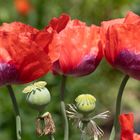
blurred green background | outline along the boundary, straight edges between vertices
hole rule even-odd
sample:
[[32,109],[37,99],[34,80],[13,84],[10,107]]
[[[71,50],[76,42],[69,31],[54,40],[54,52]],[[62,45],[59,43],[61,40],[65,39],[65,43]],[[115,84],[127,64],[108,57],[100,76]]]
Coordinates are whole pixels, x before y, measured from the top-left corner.
[[[140,0],[75,0],[30,0],[31,8],[28,13],[24,15],[20,13],[16,9],[14,0],[0,0],[0,23],[7,22],[20,21],[24,23],[28,24],[40,29],[47,25],[49,20],[54,17],[58,17],[62,13],[68,13],[72,19],[76,18],[86,22],[88,25],[93,24],[100,25],[100,21],[116,18],[124,17],[128,11],[132,11],[140,15]],[[95,114],[104,111],[109,110],[112,116],[115,110],[115,102],[118,88],[123,77],[123,74],[109,66],[104,58],[96,70],[96,71],[89,75],[84,77],[77,78],[69,77],[67,80],[66,93],[65,97],[66,103],[72,103],[77,95],[83,93],[89,93],[94,95],[97,99],[97,103],[95,111]],[[0,91],[0,140],[16,140],[15,129],[15,122],[14,113],[10,99],[6,88],[1,86]],[[16,93],[17,100],[19,104],[22,118],[23,130],[23,140],[47,140],[47,137],[37,137],[35,134],[35,128],[34,124],[37,112],[29,108],[25,101],[25,97],[22,93],[22,89],[27,85],[13,85],[14,89]],[[50,73],[41,79],[46,80],[48,84],[48,88],[51,92],[52,98],[51,102],[46,109],[47,111],[51,112],[56,123],[57,131],[55,135],[56,140],[63,140],[63,123],[60,110],[59,101],[59,89],[61,78],[60,76],[54,76]],[[124,94],[122,112],[128,112],[130,111],[135,113],[136,120],[134,121],[139,121],[136,116],[140,116],[139,110],[140,104],[139,100],[140,98],[140,82],[131,78],[128,83]],[[106,137],[103,137],[103,140],[108,140],[108,135],[112,122],[110,117],[110,120],[106,122],[99,122],[104,130]],[[70,140],[79,140],[79,131],[71,125],[70,128]]]

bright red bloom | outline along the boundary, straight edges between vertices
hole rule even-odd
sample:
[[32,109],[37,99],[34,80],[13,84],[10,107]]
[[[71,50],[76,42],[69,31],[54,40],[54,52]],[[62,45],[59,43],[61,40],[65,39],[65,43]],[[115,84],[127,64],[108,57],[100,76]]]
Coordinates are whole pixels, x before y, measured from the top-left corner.
[[51,20],[49,27],[51,27],[57,32],[54,36],[51,44],[52,48],[58,46],[60,49],[60,55],[58,60],[54,63],[53,68],[53,72],[59,74],[69,75],[80,76],[86,75],[94,71],[101,59],[103,54],[102,55],[102,50],[100,40],[100,28],[94,25],[93,25],[89,27],[84,23],[78,20],[70,20],[70,16],[64,14],[58,18],[59,19],[55,18]]
[[139,135],[135,133],[134,132],[134,117],[132,113],[128,113],[130,114],[122,114],[119,116],[119,120],[121,128],[121,133],[120,140],[140,140],[140,135]]
[[44,75],[45,74],[49,71],[52,64],[56,59],[56,57],[50,58],[52,57],[49,56],[53,56],[54,53],[57,57],[55,50],[48,47],[49,42],[51,42],[52,38],[52,33],[40,31],[30,26],[23,24],[19,22],[14,22],[10,24],[5,23],[1,26],[0,27],[0,85],[14,83],[24,83],[29,82],[38,78]]
[[123,23],[118,24],[114,24],[110,26],[108,26],[108,29],[106,35],[106,45],[104,53],[105,53],[105,56],[109,63],[114,67],[120,70],[136,79],[140,79],[140,38],[140,17],[131,12],[129,12],[125,19]]
[[19,13],[20,14],[24,16],[26,16],[29,12],[31,9],[31,3],[30,5],[29,0],[14,0],[15,5],[16,9]]

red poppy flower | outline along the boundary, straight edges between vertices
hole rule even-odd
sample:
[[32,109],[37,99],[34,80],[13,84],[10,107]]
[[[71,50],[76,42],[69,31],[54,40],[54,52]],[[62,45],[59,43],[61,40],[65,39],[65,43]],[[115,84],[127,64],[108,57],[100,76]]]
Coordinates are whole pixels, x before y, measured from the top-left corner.
[[16,9],[19,13],[20,14],[24,16],[26,16],[29,12],[31,10],[31,6],[29,2],[29,0],[14,0],[15,5]]
[[52,37],[52,33],[45,31],[47,32],[40,31],[34,28],[24,24],[18,22],[14,22],[10,24],[5,23],[1,26],[0,27],[0,85],[6,84],[17,83],[24,83],[29,82],[38,78],[42,76],[48,72],[49,71],[52,64],[56,59],[55,57],[51,58],[50,56],[53,56],[55,53],[54,57],[55,56],[57,56],[55,50],[48,47],[49,42],[51,42]]
[[134,132],[134,117],[132,113],[128,113],[130,114],[122,114],[119,116],[119,120],[121,128],[121,133],[120,140],[140,140],[140,135],[139,135],[135,133]]
[[49,27],[51,27],[57,32],[54,36],[52,41],[50,45],[55,48],[56,46],[60,48],[60,54],[59,58],[53,65],[53,72],[59,74],[69,75],[80,76],[86,75],[94,71],[97,66],[99,63],[102,57],[102,52],[100,40],[100,28],[94,25],[93,25],[89,27],[84,23],[78,20],[70,20],[70,18],[68,15],[64,14],[57,19],[57,18],[52,19],[49,25]]
[[109,27],[106,34],[106,45],[104,53],[106,58],[111,65],[116,68],[133,77],[136,79],[140,79],[140,38],[140,17],[131,12],[125,17],[124,23],[118,24],[114,24],[110,26]]

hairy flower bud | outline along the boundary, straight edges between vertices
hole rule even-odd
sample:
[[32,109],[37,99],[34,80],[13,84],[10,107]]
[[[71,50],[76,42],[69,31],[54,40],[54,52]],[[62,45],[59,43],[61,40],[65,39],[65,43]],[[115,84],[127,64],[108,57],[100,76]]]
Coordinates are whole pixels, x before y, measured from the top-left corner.
[[23,91],[23,93],[26,93],[26,100],[32,108],[39,110],[43,110],[46,105],[50,102],[51,98],[50,93],[46,87],[45,87],[47,83],[43,81],[38,81],[40,82],[37,82],[33,84],[26,87]]
[[96,98],[92,95],[90,94],[82,94],[80,95],[75,99],[77,108],[81,111],[83,112],[87,112],[85,113],[93,111],[95,107]]

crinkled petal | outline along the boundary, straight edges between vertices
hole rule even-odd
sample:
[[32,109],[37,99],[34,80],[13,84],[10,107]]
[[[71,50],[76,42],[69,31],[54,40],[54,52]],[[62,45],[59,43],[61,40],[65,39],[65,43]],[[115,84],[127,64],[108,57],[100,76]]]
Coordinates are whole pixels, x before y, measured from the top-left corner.
[[125,18],[124,23],[129,24],[133,24],[140,23],[140,16],[139,16],[134,13],[130,11],[131,12],[128,12]]
[[134,124],[133,126],[134,120],[134,118],[132,113],[128,113],[130,114],[122,114],[119,116],[119,120],[121,128],[121,140],[135,140],[133,138],[134,128]]
[[101,26],[106,32],[108,28],[113,25],[118,24],[123,24],[125,19],[126,18],[117,18],[119,19],[108,20],[110,21],[105,21],[101,22]]
[[48,29],[50,27],[54,28],[52,29],[54,30],[58,32],[58,33],[65,28],[65,27],[70,19],[69,15],[65,14],[63,14],[58,18],[56,18],[56,17],[52,19],[49,23],[49,25],[45,28]]

